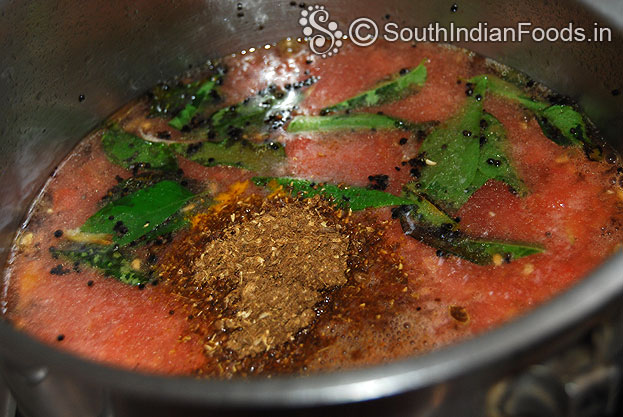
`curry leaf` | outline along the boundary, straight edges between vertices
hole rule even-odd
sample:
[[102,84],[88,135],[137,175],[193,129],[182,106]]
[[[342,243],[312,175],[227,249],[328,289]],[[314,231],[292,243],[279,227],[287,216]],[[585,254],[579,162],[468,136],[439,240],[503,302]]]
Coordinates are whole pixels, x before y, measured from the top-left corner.
[[382,82],[375,87],[351,98],[321,110],[321,114],[326,114],[334,112],[346,111],[364,107],[368,107],[380,105],[392,101],[396,101],[416,92],[424,85],[427,77],[427,70],[423,63],[405,74],[401,73],[393,76],[390,80]]
[[172,151],[164,143],[154,143],[146,141],[130,133],[123,131],[117,126],[111,126],[102,134],[102,147],[108,158],[114,163],[128,169],[140,166],[153,169],[173,170],[177,168],[177,161]]
[[507,155],[506,132],[503,125],[491,114],[484,113],[481,120],[480,155],[478,170],[481,175],[477,175],[473,184],[476,185],[481,182],[476,189],[480,188],[484,183],[490,179],[495,179],[507,184],[521,195],[525,195],[527,191],[525,185],[518,175],[511,163]]
[[141,243],[148,243],[160,237],[168,235],[181,229],[187,226],[189,222],[186,217],[183,213],[177,212],[164,222],[152,230],[141,237],[139,241]]
[[113,236],[113,241],[122,246],[130,243],[151,232],[177,212],[183,205],[193,197],[192,193],[174,181],[165,180],[109,203],[89,218],[81,228],[81,232],[90,233],[105,233]]
[[483,265],[495,264],[502,261],[510,262],[520,258],[544,252],[541,246],[532,244],[496,241],[470,237],[456,229],[457,223],[448,217],[448,222],[440,225],[436,225],[423,221],[416,207],[408,206],[402,206],[394,211],[394,216],[399,218],[405,234],[441,251],[440,255],[446,253],[455,255],[476,264]]
[[209,101],[213,102],[217,101],[219,97],[216,91],[217,81],[216,79],[210,79],[199,86],[199,87],[192,97],[192,101],[185,106],[174,118],[169,121],[169,125],[179,130],[183,128],[183,126],[188,124],[206,102]]
[[126,179],[122,180],[108,190],[105,195],[100,199],[101,203],[107,204],[133,193],[141,189],[149,187],[164,180],[169,180],[179,182],[184,181],[188,182],[179,171],[146,170],[136,174]]
[[402,206],[393,210],[393,217],[399,218],[403,230],[405,234],[439,250],[443,253],[453,254],[476,264],[485,265],[496,262],[496,256],[501,260],[509,262],[515,259],[543,252],[543,248],[538,245],[487,240],[468,236],[459,230],[459,222],[452,218],[419,195],[413,183],[408,183],[403,188],[403,195],[413,200],[420,198],[418,205]]
[[255,177],[251,180],[258,186],[281,187],[289,192],[290,194],[304,198],[310,198],[316,195],[321,195],[327,198],[331,198],[338,207],[345,208],[349,208],[354,211],[364,210],[362,209],[407,204],[414,204],[412,200],[377,190],[368,189],[363,187],[347,186],[342,187],[334,184],[317,184],[307,180],[298,179],[283,177]]
[[488,75],[481,75],[471,78],[469,82],[476,84],[484,80],[487,84],[488,92],[520,103],[524,107],[530,110],[537,111],[543,110],[549,106],[549,104],[533,99],[525,94],[526,93],[514,85],[495,76],[487,74]]
[[263,144],[258,144],[245,140],[224,140],[220,142],[202,142],[191,144],[174,144],[172,148],[186,158],[206,166],[232,166],[247,169],[255,172],[262,173],[270,172],[272,169],[285,159],[285,151],[283,145],[278,142],[274,142]]
[[452,211],[458,210],[475,192],[491,179],[504,182],[521,195],[525,195],[527,191],[523,182],[517,174],[507,154],[506,132],[502,124],[493,116],[483,111],[482,102],[489,81],[485,78],[480,78],[477,83],[467,86],[471,94],[461,111],[432,132],[423,142],[420,156],[414,160],[419,161],[419,168],[415,168],[419,193],[424,194],[434,202]]
[[492,75],[479,75],[470,81],[476,81],[484,79],[488,79],[488,90],[492,93],[516,102],[532,112],[539,124],[544,135],[557,144],[563,146],[583,146],[588,151],[589,155],[595,159],[599,156],[600,152],[588,134],[586,120],[583,115],[572,107],[567,105],[551,105],[543,101],[539,101],[528,97],[517,87]]
[[419,174],[420,191],[437,203],[455,210],[462,206],[475,190],[471,189],[476,176],[480,159],[480,144],[479,140],[480,122],[483,114],[482,101],[486,88],[486,80],[482,80],[473,86],[473,92],[460,112],[431,132],[422,143],[420,158],[429,162],[424,164]]
[[[220,100],[218,92],[216,88],[226,71],[226,68],[219,64],[211,64],[211,73],[199,80],[190,82],[181,82],[163,83],[154,88],[150,93],[150,115],[158,117],[170,117],[175,118],[180,116],[180,122],[186,119],[190,120],[194,114],[203,109],[204,105],[210,103],[214,103]],[[181,114],[184,110],[186,115]],[[188,122],[181,124],[182,126]]]
[[377,190],[353,186],[341,186],[326,183],[318,184],[307,180],[283,177],[253,177],[253,182],[259,186],[267,186],[273,188],[280,187],[291,194],[304,198],[309,198],[319,195],[332,200],[338,207],[350,209],[354,211],[388,206],[409,205],[417,209],[418,215],[421,220],[438,226],[455,222],[444,213],[420,195],[409,193],[399,196]]
[[367,129],[372,130],[399,129],[411,131],[417,133],[426,133],[436,122],[412,123],[397,119],[384,115],[368,113],[360,113],[358,114],[319,116],[296,116],[287,127],[287,131],[291,133],[308,132],[327,132],[341,130],[358,130]]
[[537,113],[537,120],[545,136],[560,145],[564,146],[588,144],[593,145],[586,132],[586,124],[582,115],[569,106],[563,105],[553,105]]
[[[421,195],[416,187],[416,183],[411,182],[404,185],[402,191],[402,196],[413,202],[409,204],[411,215],[411,219],[420,223],[429,225],[430,227],[445,228],[451,230],[458,230],[458,223],[447,214]],[[394,210],[395,215],[401,210]]]
[[282,89],[272,85],[252,96],[237,104],[223,108],[214,113],[203,122],[207,127],[192,130],[183,136],[190,139],[205,138],[215,141],[248,139],[253,136],[262,135],[271,129],[275,129],[285,125],[291,118],[291,114],[303,97],[302,89],[316,82],[314,77],[309,79],[296,84],[296,88]]
[[142,271],[132,268],[131,264],[118,249],[112,246],[105,246],[97,245],[71,244],[61,248],[51,248],[50,251],[54,257],[62,257],[77,263],[86,265],[99,270],[106,276],[113,277],[126,284],[133,285],[138,285],[147,282],[148,278]]

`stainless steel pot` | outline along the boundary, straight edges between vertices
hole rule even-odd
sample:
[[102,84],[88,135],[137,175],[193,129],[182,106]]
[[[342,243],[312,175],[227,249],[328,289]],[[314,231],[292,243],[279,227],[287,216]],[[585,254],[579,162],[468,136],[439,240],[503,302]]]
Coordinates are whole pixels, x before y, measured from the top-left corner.
[[[620,411],[619,384],[623,346],[623,255],[619,254],[574,288],[522,318],[475,339],[424,356],[372,368],[300,378],[220,381],[146,375],[99,365],[47,347],[0,322],[0,371],[12,395],[0,395],[0,411],[8,415],[16,399],[24,416],[90,416],[309,415],[319,413],[330,415],[495,416],[597,416]],[[43,0],[28,2],[0,1],[0,223],[1,262],[6,259],[9,244],[32,198],[58,162],[71,150],[78,140],[114,110],[159,81],[216,56],[292,36],[301,36],[298,5],[285,1],[240,0],[243,16],[238,16],[237,2],[188,0],[182,1],[157,0],[68,2]],[[612,41],[599,43],[475,43],[462,45],[519,69],[580,102],[615,148],[623,149],[623,96],[616,93],[623,88],[623,2],[619,0],[538,1],[462,0],[451,13],[452,2],[387,0],[383,2],[338,0],[325,3],[332,16],[344,24],[364,15],[381,23],[386,15],[399,24],[424,26],[433,21],[471,26],[483,21],[492,26],[514,26],[519,22],[561,27],[571,22],[590,29],[595,21],[612,29]]]

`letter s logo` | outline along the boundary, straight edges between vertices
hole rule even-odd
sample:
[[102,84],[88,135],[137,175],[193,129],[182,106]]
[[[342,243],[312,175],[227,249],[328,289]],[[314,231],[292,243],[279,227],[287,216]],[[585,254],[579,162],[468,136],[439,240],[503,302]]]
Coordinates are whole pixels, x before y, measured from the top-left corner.
[[303,28],[303,33],[306,37],[310,37],[309,47],[315,54],[320,55],[324,58],[338,53],[339,49],[343,43],[341,39],[343,33],[338,30],[338,24],[334,21],[329,22],[326,27],[322,25],[329,21],[329,12],[322,6],[317,5],[315,6],[310,6],[305,10],[301,10],[301,17],[298,22]]

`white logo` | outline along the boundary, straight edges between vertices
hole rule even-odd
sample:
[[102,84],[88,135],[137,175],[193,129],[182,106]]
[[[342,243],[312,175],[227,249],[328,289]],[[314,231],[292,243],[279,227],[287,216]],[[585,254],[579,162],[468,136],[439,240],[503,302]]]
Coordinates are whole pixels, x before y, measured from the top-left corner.
[[[332,56],[338,53],[340,48],[343,44],[341,39],[344,34],[338,28],[337,22],[333,21],[329,21],[329,14],[325,7],[320,5],[314,5],[302,10],[300,14],[299,24],[303,27],[303,36],[310,38],[309,44],[311,51],[323,58]],[[328,22],[326,27],[322,25]]]
[[378,27],[374,21],[364,16],[353,21],[349,27],[349,37],[355,45],[362,47],[370,46],[377,40],[379,33]]

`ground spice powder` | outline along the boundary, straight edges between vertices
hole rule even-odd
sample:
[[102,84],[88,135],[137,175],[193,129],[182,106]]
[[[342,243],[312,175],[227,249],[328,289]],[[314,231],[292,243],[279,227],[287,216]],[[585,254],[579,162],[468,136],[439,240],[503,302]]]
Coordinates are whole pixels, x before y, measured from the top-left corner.
[[294,339],[296,334],[312,324],[317,315],[313,307],[325,300],[328,293],[347,283],[348,261],[353,249],[352,230],[347,226],[347,213],[335,209],[331,203],[318,197],[300,200],[276,194],[268,197],[253,195],[243,197],[243,191],[236,189],[232,198],[220,198],[221,204],[192,218],[190,231],[173,245],[160,264],[161,276],[168,290],[182,298],[191,307],[194,332],[204,335],[206,352],[225,351],[233,360],[260,353]]
[[232,224],[224,229],[222,236],[209,242],[200,256],[194,263],[194,282],[201,287],[225,287],[223,301],[227,314],[215,323],[218,329],[229,334],[224,346],[242,356],[260,353],[285,342],[293,340],[295,333],[311,324],[315,316],[313,306],[323,298],[321,292],[345,284],[346,258],[348,239],[339,230],[339,224],[331,224],[329,219],[307,202],[295,204],[275,205],[265,204],[260,211],[251,215],[249,219],[241,223],[235,223],[235,214],[231,214]]

